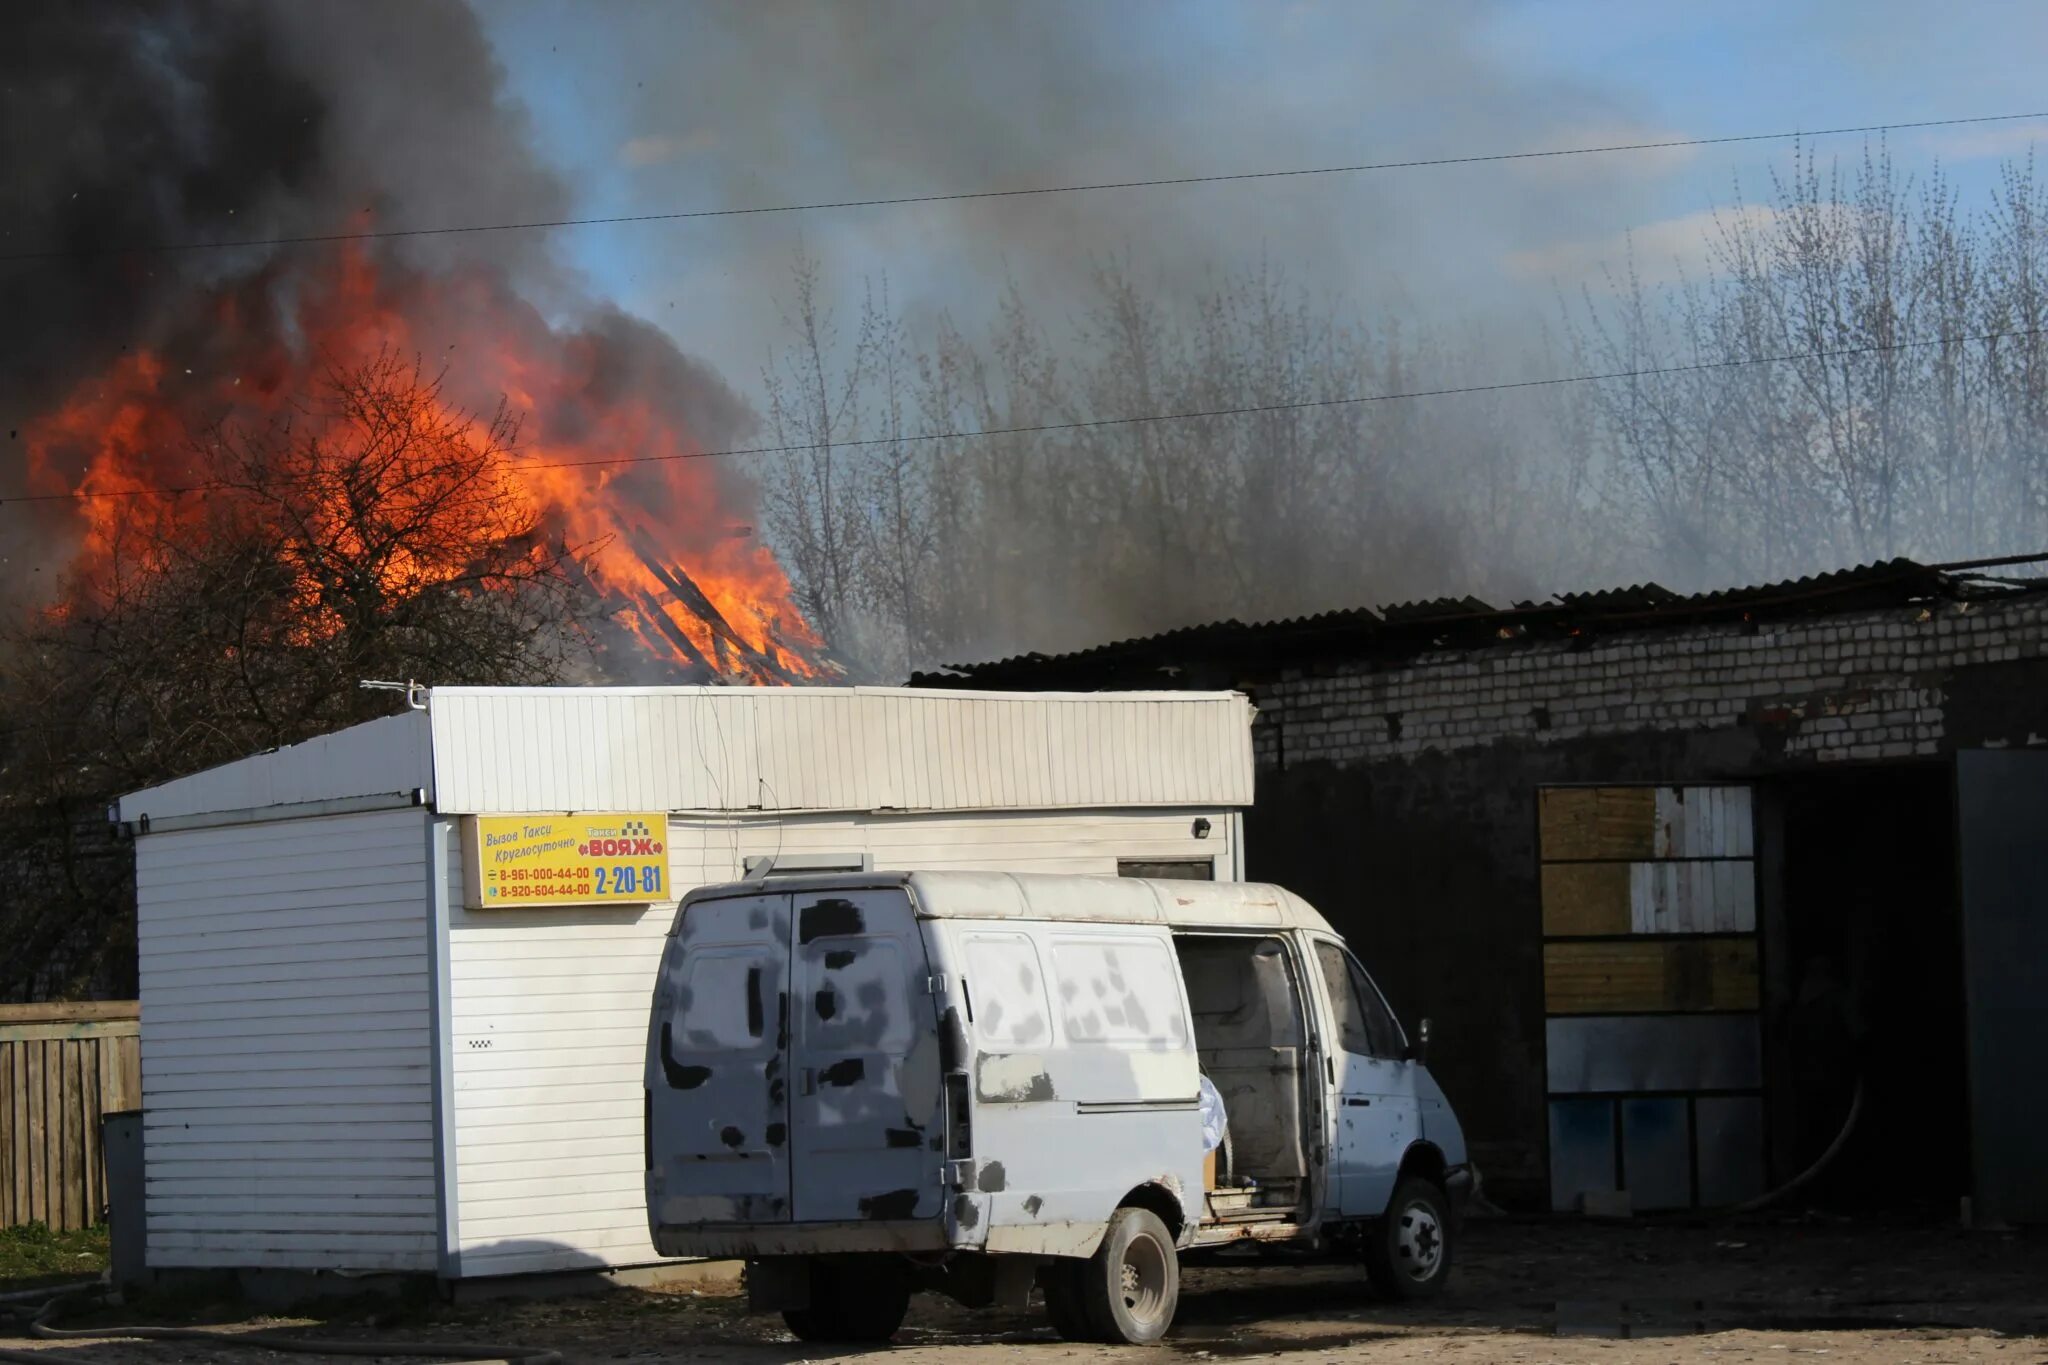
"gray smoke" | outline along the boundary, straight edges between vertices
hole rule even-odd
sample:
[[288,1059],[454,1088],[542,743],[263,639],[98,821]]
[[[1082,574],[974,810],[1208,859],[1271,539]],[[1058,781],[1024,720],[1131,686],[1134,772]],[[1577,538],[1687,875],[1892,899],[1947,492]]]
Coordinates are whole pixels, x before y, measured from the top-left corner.
[[[793,564],[824,617],[877,618],[885,649],[910,662],[1064,647],[1234,614],[1266,616],[1469,591],[1498,601],[1650,577],[1683,589],[1794,575],[1902,553],[1937,559],[2033,547],[2047,534],[2036,410],[2048,367],[1981,353],[1956,378],[1836,365],[1835,392],[1783,366],[1680,381],[1431,400],[1311,423],[1176,424],[1071,437],[946,446],[909,477],[949,529],[932,544],[860,535],[900,504],[901,464],[840,455],[834,490],[877,479],[851,533],[814,494],[826,471],[801,463],[776,503]],[[836,376],[848,372],[863,278],[884,276],[907,351],[1003,389],[991,404],[955,403],[941,431],[1625,370],[1877,340],[1898,322],[1962,330],[2030,308],[2042,245],[2039,180],[1995,203],[1974,191],[1959,212],[1977,252],[1941,254],[1915,224],[1895,260],[1859,260],[1858,211],[1835,214],[1826,262],[1801,256],[1802,216],[1771,190],[1789,148],[1763,144],[820,213],[689,225],[704,265],[753,283],[710,353],[733,371],[791,337],[762,306],[798,248],[817,259],[842,321]],[[741,7],[630,11],[610,41],[622,72],[650,71],[619,157],[640,206],[791,203],[1642,142],[1756,130],[1804,104],[1729,104],[1702,127],[1660,126],[1644,73],[1617,67],[1613,84],[1556,75],[1512,45],[1543,21],[1526,8],[1482,3],[1340,5],[826,4],[771,0]],[[1934,22],[1840,10],[1810,18],[1814,47],[1778,66],[1906,59]],[[1798,279],[1822,280],[1854,325],[1799,318]],[[1738,228],[1781,278],[1745,282],[1719,231]],[[1022,350],[999,316],[1004,283],[1014,283],[1040,349]],[[1933,298],[1945,263],[1982,265],[1968,298]],[[1754,197],[1715,227],[1702,201],[1729,202],[1740,166]],[[1928,159],[1917,156],[1894,190],[1917,206]],[[1631,292],[1628,229],[1639,224],[1644,291]],[[1270,324],[1305,296],[1313,318],[1294,332]],[[897,410],[879,394],[861,433],[885,431]],[[1852,168],[1864,149],[1833,138],[1821,158]],[[1825,183],[1808,209],[1824,214],[1854,187]],[[1877,306],[1862,266],[1898,288]],[[623,235],[616,249],[637,264],[654,252]],[[929,601],[903,585],[939,582]]]
[[[527,115],[505,95],[503,75],[472,10],[458,0],[95,0],[21,0],[8,6],[0,55],[0,255],[35,254],[0,264],[0,392],[0,500],[23,489],[27,424],[132,347],[168,349],[176,375],[215,346],[205,300],[232,294],[259,315],[272,308],[280,344],[292,344],[289,301],[307,269],[333,260],[332,245],[180,250],[185,244],[558,218],[570,211],[570,189],[537,157]],[[545,232],[488,232],[394,238],[368,248],[398,282],[459,272],[485,285],[478,315],[509,316],[578,356],[584,407],[634,393],[684,422],[705,445],[731,441],[751,420],[743,402],[657,330],[582,298],[574,275],[557,267]],[[68,520],[19,505],[0,509],[0,544],[10,589],[49,590],[24,578],[62,564]],[[475,318],[444,311],[421,330],[439,349]],[[528,424],[529,436],[546,436],[548,422],[577,423],[581,409],[569,402]],[[722,488],[744,519],[744,489]],[[571,325],[551,332],[545,319],[567,316]]]
[[[1440,3],[1324,8],[1277,4],[1189,7],[910,2],[838,5],[799,0],[763,0],[738,6],[617,8],[604,50],[619,65],[635,138],[620,149],[646,206],[785,203],[1338,164],[1624,140],[1663,134],[1632,96],[1518,68],[1485,45],[1492,4]],[[1073,307],[1095,264],[1124,256],[1163,292],[1184,294],[1262,256],[1369,310],[1502,320],[1483,278],[1511,251],[1534,242],[1608,234],[1645,216],[1654,188],[1639,158],[1594,163],[1485,166],[904,207],[689,226],[686,237],[767,290],[800,238],[835,273],[886,272],[913,312],[985,315],[990,281],[1016,276],[1045,308]],[[774,310],[755,306],[709,354],[734,374],[753,368],[774,322]],[[618,248],[658,260],[675,238],[621,234]],[[1320,24],[1337,35],[1327,46],[1283,41],[1291,26]]]
[[[30,0],[10,6],[0,57],[0,254],[54,253],[41,260],[0,264],[0,299],[11,325],[0,331],[0,402],[12,427],[22,411],[151,333],[196,286],[261,265],[272,251],[161,252],[183,243],[330,233],[368,225],[391,227],[560,215],[568,205],[564,187],[534,158],[520,114],[503,102],[496,68],[470,12],[458,2],[241,4],[234,0],[119,0],[89,5]],[[531,269],[545,243],[530,233],[409,241],[404,251],[423,264],[482,258]]]

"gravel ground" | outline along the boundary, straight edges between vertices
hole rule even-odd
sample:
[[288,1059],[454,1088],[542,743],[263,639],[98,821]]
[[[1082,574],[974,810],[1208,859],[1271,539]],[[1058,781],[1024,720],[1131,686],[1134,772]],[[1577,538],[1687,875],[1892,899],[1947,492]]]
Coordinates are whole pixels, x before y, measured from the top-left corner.
[[[1340,1266],[1205,1266],[1186,1270],[1178,1328],[1162,1348],[1085,1347],[1059,1342],[1039,1313],[977,1314],[921,1297],[895,1346],[881,1353],[796,1344],[773,1318],[746,1317],[736,1299],[707,1293],[627,1291],[552,1301],[406,1309],[352,1304],[317,1318],[263,1319],[187,1303],[180,1316],[233,1330],[285,1330],[373,1345],[398,1339],[510,1343],[559,1349],[570,1362],[619,1360],[783,1364],[885,1354],[904,1365],[943,1361],[1200,1360],[1385,1361],[1461,1365],[1598,1361],[1605,1365],[1722,1365],[1812,1354],[1883,1365],[1941,1365],[1946,1362],[2048,1362],[2048,1237],[1818,1222],[1699,1226],[1482,1223],[1469,1226],[1452,1284],[1443,1299],[1418,1309],[1373,1300],[1357,1274]],[[36,1343],[53,1365],[127,1361],[264,1364],[310,1357],[195,1343]]]

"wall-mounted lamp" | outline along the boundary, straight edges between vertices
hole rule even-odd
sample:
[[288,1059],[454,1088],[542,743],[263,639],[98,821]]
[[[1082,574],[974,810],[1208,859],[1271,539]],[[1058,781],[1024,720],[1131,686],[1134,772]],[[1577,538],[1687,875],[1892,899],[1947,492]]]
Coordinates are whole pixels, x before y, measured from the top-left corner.
[[1206,817],[1197,817],[1193,823],[1192,830],[1193,836],[1197,839],[1205,839],[1209,836],[1211,829],[1211,821]]

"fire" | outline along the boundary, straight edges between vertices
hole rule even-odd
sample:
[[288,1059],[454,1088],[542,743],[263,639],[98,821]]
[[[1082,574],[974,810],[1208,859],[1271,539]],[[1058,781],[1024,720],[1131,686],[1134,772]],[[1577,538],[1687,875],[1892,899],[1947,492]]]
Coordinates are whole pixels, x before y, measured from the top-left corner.
[[[426,276],[347,247],[286,273],[278,266],[216,289],[185,325],[151,349],[130,351],[27,428],[30,471],[40,490],[76,493],[81,532],[74,573],[89,576],[111,564],[124,533],[155,520],[197,516],[203,501],[210,474],[192,438],[220,421],[260,423],[284,415],[323,369],[382,354],[422,357],[429,371],[445,366],[441,418],[481,423],[504,402],[521,421],[521,441],[501,456],[508,484],[530,501],[531,520],[578,548],[578,564],[619,630],[674,676],[778,683],[819,676],[824,648],[793,602],[790,584],[766,546],[725,510],[737,501],[725,475],[703,453],[681,410],[687,363],[643,325],[614,315],[582,330],[555,326],[486,270]],[[387,569],[388,591],[415,591],[452,567],[402,562]],[[389,486],[381,495],[403,499],[415,491]]]

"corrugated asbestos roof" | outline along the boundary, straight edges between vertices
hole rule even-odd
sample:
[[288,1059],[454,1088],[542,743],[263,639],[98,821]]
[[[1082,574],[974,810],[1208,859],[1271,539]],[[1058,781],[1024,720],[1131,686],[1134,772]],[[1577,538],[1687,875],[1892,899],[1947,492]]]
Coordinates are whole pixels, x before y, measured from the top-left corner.
[[1225,620],[1055,655],[1026,654],[915,675],[910,683],[926,687],[1026,687],[1130,685],[1133,679],[1195,681],[1189,675],[1282,664],[1335,655],[1399,657],[1425,650],[1482,646],[1513,640],[1572,638],[1730,621],[1754,621],[1870,610],[1928,599],[1952,599],[2048,590],[2048,579],[2025,581],[1989,576],[1986,568],[2048,561],[2048,556],[2016,556],[1955,564],[1927,565],[1901,558],[1785,581],[1685,595],[1653,583],[1557,596],[1544,601],[1497,608],[1470,596],[1338,611],[1260,623]]

